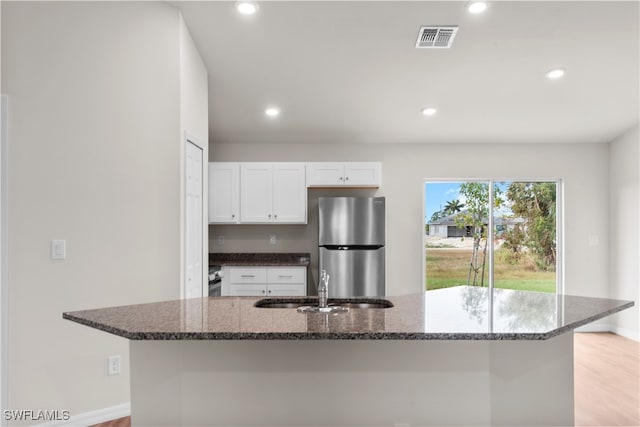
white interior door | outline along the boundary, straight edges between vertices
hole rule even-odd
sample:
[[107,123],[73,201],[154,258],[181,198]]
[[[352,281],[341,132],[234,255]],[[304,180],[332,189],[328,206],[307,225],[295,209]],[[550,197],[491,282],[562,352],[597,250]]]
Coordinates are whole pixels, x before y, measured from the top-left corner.
[[185,270],[186,275],[184,296],[188,298],[203,297],[203,255],[204,251],[203,242],[203,169],[203,150],[187,138],[186,157],[186,206],[185,219],[186,223],[185,244],[186,251]]

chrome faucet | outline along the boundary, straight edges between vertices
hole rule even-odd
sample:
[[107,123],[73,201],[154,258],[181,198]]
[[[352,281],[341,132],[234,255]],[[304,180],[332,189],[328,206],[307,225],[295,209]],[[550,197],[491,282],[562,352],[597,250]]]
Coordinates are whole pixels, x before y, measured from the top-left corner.
[[319,284],[318,288],[319,304],[319,308],[323,309],[328,307],[327,301],[328,299],[328,288],[329,276],[325,270],[321,270]]

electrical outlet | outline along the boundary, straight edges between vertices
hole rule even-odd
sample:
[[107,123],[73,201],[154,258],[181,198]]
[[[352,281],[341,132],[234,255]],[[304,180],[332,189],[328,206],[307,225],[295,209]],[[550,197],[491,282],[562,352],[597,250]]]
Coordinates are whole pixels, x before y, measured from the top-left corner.
[[274,245],[277,244],[277,236],[275,235],[271,235],[270,238],[270,244]]
[[220,246],[224,245],[225,240],[225,236],[224,235],[221,235],[217,236],[217,244]]
[[121,370],[121,356],[119,355],[113,355],[108,358],[108,375],[116,375],[120,374]]
[[66,240],[51,240],[51,260],[64,260],[66,257]]

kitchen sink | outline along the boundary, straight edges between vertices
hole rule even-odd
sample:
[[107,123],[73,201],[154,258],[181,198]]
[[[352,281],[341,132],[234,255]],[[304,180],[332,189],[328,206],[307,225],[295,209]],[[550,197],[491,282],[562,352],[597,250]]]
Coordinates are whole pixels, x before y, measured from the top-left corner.
[[260,300],[254,304],[255,307],[262,308],[296,308],[301,306],[308,305],[300,302],[281,302],[266,300]]
[[[346,299],[328,299],[328,307],[342,307],[350,309],[384,309],[393,307],[393,303],[385,299],[375,298],[350,298]],[[257,301],[254,306],[258,308],[296,308],[305,306],[318,307],[318,299],[312,298],[301,299],[301,298],[294,299],[276,298],[268,298]]]
[[382,299],[378,300],[370,301],[355,301],[343,302],[335,304],[339,306],[354,309],[381,309],[390,308],[394,306],[390,301]]

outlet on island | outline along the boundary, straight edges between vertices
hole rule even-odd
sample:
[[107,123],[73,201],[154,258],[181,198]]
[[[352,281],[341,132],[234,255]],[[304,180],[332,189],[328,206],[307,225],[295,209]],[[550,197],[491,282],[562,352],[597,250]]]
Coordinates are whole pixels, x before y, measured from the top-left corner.
[[270,244],[275,245],[277,244],[277,236],[275,235],[271,235],[270,238]]
[[109,356],[108,361],[108,375],[116,375],[120,374],[121,370],[121,356],[119,355],[112,355],[114,356]]

